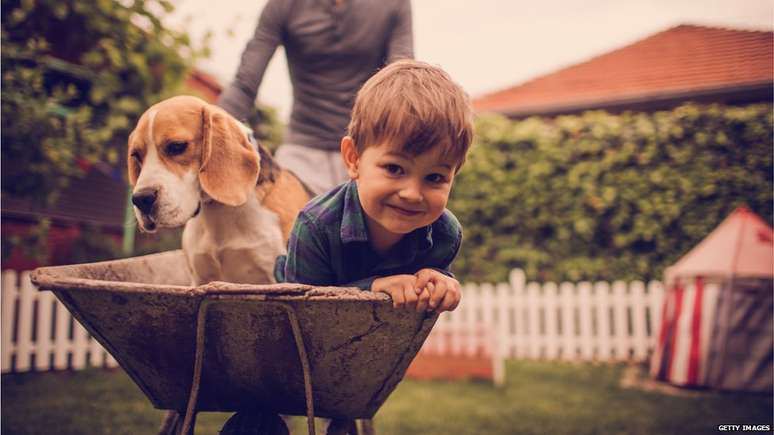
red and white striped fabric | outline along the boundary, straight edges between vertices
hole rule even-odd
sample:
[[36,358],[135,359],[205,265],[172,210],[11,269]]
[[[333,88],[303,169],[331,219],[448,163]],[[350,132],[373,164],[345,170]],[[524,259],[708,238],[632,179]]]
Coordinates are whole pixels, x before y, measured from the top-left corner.
[[773,379],[774,351],[773,281],[774,275],[774,232],[767,222],[745,207],[739,207],[698,244],[664,272],[667,289],[656,347],[651,363],[651,374],[658,379],[682,386],[709,387],[724,390],[757,391],[770,391]]
[[668,288],[662,308],[661,324],[657,335],[658,339],[651,363],[651,375],[658,379],[682,386],[706,386],[708,361],[710,353],[711,340],[717,312],[718,298],[721,286],[717,283],[708,283],[700,276],[688,281],[677,280]]

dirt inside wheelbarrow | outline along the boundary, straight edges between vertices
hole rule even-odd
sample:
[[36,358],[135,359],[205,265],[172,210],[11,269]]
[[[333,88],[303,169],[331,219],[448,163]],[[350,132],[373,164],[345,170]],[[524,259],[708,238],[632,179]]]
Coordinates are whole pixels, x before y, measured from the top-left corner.
[[234,411],[258,407],[286,414],[306,415],[303,372],[289,319],[288,306],[297,318],[309,363],[316,416],[344,418],[371,418],[398,384],[437,318],[393,308],[386,295],[334,287],[314,287],[294,284],[274,285],[248,285],[217,282],[202,286],[191,286],[182,251],[170,251],[165,253],[114,261],[80,265],[40,268],[33,275],[33,281],[40,289],[53,291],[90,333],[111,353],[157,408],[185,410],[192,383],[196,345],[197,312],[205,300],[207,307],[204,317],[204,342],[200,390],[196,410],[201,411]]

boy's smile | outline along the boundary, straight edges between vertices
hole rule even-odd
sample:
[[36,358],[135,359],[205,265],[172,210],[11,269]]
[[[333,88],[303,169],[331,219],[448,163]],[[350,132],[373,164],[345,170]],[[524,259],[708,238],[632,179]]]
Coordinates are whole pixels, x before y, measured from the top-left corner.
[[364,212],[371,242],[377,252],[384,253],[397,243],[403,236],[419,228],[430,225],[440,217],[446,207],[455,172],[456,163],[443,157],[443,147],[437,146],[421,154],[414,156],[403,152],[400,146],[389,144],[370,145],[359,156],[350,138],[346,137],[342,142],[342,155],[347,165],[350,177],[356,181],[361,206]]

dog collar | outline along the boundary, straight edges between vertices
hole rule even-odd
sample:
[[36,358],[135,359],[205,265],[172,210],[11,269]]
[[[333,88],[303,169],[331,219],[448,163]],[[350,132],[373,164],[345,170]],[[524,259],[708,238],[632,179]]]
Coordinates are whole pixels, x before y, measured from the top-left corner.
[[258,143],[256,138],[251,128],[247,132],[247,138],[248,142],[253,146],[254,151],[258,152]]

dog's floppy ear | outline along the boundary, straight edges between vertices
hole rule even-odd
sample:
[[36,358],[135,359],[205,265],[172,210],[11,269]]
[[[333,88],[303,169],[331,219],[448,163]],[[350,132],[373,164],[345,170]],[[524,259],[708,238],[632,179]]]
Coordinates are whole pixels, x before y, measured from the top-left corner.
[[259,174],[259,158],[239,125],[224,112],[205,105],[202,111],[202,138],[201,161],[199,176],[201,188],[214,200],[230,206],[242,205],[247,201],[248,195],[253,194]]

